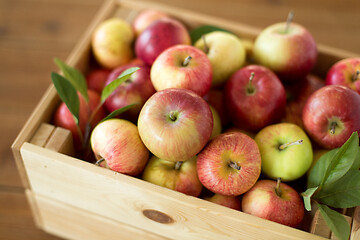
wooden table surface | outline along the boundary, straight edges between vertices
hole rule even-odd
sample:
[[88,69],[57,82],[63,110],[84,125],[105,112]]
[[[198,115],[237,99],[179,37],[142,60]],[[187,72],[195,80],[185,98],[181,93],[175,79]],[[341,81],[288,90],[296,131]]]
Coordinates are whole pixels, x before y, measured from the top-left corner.
[[[14,161],[10,147],[12,143],[47,87],[50,83],[50,72],[58,70],[53,62],[54,56],[65,60],[102,3],[102,0],[0,0],[0,136],[0,239],[59,239],[40,230],[35,227],[19,176]],[[360,53],[360,23],[359,19],[360,1],[312,0],[295,1],[275,0],[200,0],[196,1],[192,0],[156,0],[160,2],[201,12],[241,22],[261,28],[276,22],[283,21],[290,10],[294,10],[295,14],[294,21],[299,22],[310,30],[318,43],[344,49],[356,53]]]

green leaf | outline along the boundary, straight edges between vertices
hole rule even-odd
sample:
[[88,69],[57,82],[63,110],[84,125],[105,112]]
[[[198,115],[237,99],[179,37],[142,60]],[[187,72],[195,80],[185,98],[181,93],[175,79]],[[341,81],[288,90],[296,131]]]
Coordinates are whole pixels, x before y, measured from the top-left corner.
[[203,25],[190,31],[190,35],[192,43],[193,45],[199,38],[200,40],[201,36],[214,31],[220,31],[227,32],[231,33],[231,32],[225,29],[220,28],[220,27],[208,25]]
[[139,103],[133,103],[135,104],[131,104],[126,106],[113,111],[114,112],[112,112],[103,119],[102,118],[101,122],[108,120],[117,116],[128,110],[134,106],[138,104]]
[[331,230],[336,236],[338,238],[341,240],[348,240],[350,235],[350,226],[343,215],[331,209],[325,205],[319,204],[317,204],[320,212],[322,216]]
[[351,168],[349,169],[354,170],[359,170],[360,168],[360,146],[358,149],[357,155]]
[[312,188],[320,185],[325,175],[326,170],[328,167],[332,159],[335,155],[339,149],[337,148],[328,152],[321,156],[319,160],[316,163],[310,172],[310,173],[307,180],[307,186],[308,188]]
[[84,76],[81,72],[74,68],[69,66],[68,65],[57,58],[53,59],[57,65],[61,70],[62,71],[64,76],[73,86],[76,90],[80,92],[80,93],[84,98],[87,103],[89,100],[87,92],[87,85],[86,80]]
[[326,184],[322,190],[314,197],[317,201],[327,205],[331,207],[340,208],[351,208],[356,206],[360,206],[360,170],[351,170],[341,178],[335,182],[331,184]]
[[356,131],[350,137],[340,148],[336,153],[334,157],[332,158],[330,163],[326,170],[324,177],[320,184],[320,188],[325,184],[329,184],[336,181],[346,174],[352,166],[356,158],[359,147],[359,137]]
[[119,85],[126,81],[133,73],[140,69],[139,67],[132,67],[122,72],[117,79],[116,79],[104,87],[104,88],[101,95],[101,102],[103,103]]
[[311,211],[311,198],[315,192],[318,188],[319,187],[313,187],[315,188],[310,188],[308,189],[304,192],[302,194],[304,202],[305,208],[307,211]]
[[51,74],[51,78],[54,85],[61,100],[65,103],[69,110],[72,114],[76,123],[77,125],[79,121],[79,104],[80,106],[79,100],[76,89],[73,86],[73,85],[62,76],[57,73],[52,72]]

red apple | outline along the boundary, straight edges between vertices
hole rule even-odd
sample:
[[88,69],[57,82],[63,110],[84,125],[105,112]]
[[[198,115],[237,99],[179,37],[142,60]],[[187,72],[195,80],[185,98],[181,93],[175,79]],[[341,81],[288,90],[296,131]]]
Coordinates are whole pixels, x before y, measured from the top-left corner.
[[197,175],[196,164],[196,156],[186,161],[182,162],[175,162],[163,160],[155,156],[152,156],[149,161],[144,170],[142,178],[146,181],[177,191],[181,192],[185,194],[197,197],[200,194],[203,187],[199,180]]
[[136,35],[137,36],[141,34],[145,29],[155,21],[161,18],[164,18],[169,16],[165,13],[161,11],[153,9],[146,9],[142,11],[137,15],[132,24],[132,26]]
[[228,81],[225,87],[225,100],[229,116],[234,125],[242,129],[252,131],[256,131],[272,123],[274,123],[280,120],[283,114],[286,104],[286,95],[285,90],[280,80],[273,72],[266,68],[258,65],[249,65],[235,72]]
[[172,46],[179,44],[184,44],[191,45],[191,40],[188,31],[182,23],[174,19],[168,18],[164,18],[158,20],[154,22],[143,31],[138,37],[135,43],[135,50],[137,57],[141,59],[145,63],[150,66],[151,66],[160,53],[166,49]]
[[203,97],[210,89],[212,80],[212,71],[211,64],[206,54],[194,47],[189,45],[176,45],[165,50],[155,60],[151,68],[151,80],[156,90],[158,91],[169,88],[185,88],[193,91]]
[[325,86],[325,82],[321,79],[314,75],[310,74],[305,77],[304,80],[289,86],[286,86],[287,93],[289,97],[288,98],[287,104],[285,108],[285,115],[282,120],[282,122],[288,122],[293,123],[303,128],[302,114],[305,103],[312,93],[324,86]]
[[120,116],[129,120],[136,121],[142,107],[149,97],[157,91],[154,88],[150,79],[150,68],[146,66],[142,66],[134,64],[128,64],[119,67],[113,70],[106,81],[106,86],[116,79],[117,79],[120,74],[127,69],[133,67],[140,67],[140,69],[130,76],[130,78],[123,83],[109,96],[105,102],[105,106],[110,113],[115,110],[126,106],[130,104],[137,103],[137,104]]
[[329,70],[326,76],[326,77],[325,81],[327,85],[336,85],[334,84],[346,86],[356,91],[360,94],[360,58],[347,58],[342,60],[341,60],[334,64]]
[[105,83],[111,71],[111,70],[103,68],[98,68],[100,69],[95,69],[91,71],[86,75],[86,79],[88,88],[89,89],[93,90],[101,94],[102,91],[105,85]]
[[198,175],[201,182],[204,186],[212,192],[228,196],[237,196],[246,192],[253,186],[260,176],[261,166],[261,159],[259,149],[255,141],[245,134],[238,132],[233,132],[231,133],[221,134],[209,142],[207,146],[202,150],[198,156],[197,165]]
[[[71,131],[73,137],[75,149],[80,150],[82,147],[82,139],[84,135],[86,126],[91,113],[94,111],[100,102],[100,95],[96,92],[92,90],[88,90],[89,101],[88,105],[80,93],[78,93],[79,101],[80,102],[79,109],[79,128],[80,126],[82,136],[80,136],[78,131],[76,125],[75,121],[71,113],[65,104],[66,103],[61,103],[57,109],[54,115],[54,125],[62,127]],[[106,115],[106,111],[101,107],[95,115],[91,123],[92,128],[101,121]]]
[[241,210],[241,201],[239,197],[231,196],[227,196],[219,194],[214,194],[213,196],[204,198],[206,200],[223,206],[236,210]]
[[250,190],[243,195],[242,202],[242,211],[252,215],[292,227],[297,227],[301,222],[304,216],[304,209],[303,202],[299,194],[290,186],[284,183],[277,184],[277,182],[273,180],[259,180]]
[[360,95],[351,89],[340,85],[330,85],[321,88],[312,94],[305,104],[303,111],[303,121],[306,130],[312,139],[325,148],[330,149],[339,147],[346,142],[353,132],[360,132]]
[[203,97],[210,105],[214,107],[219,115],[221,120],[222,126],[223,127],[227,126],[229,124],[229,120],[227,116],[224,99],[223,95],[224,95],[222,90],[213,89],[209,89],[211,90]]
[[92,149],[97,159],[104,158],[107,164],[111,170],[130,175],[135,176],[141,173],[145,166],[148,160],[149,152],[140,139],[136,125],[126,120],[120,119],[111,119],[102,122],[97,125],[92,132],[90,140]]
[[153,154],[162,159],[175,162],[178,161],[185,161],[195,156],[207,143],[211,135],[213,127],[213,120],[211,111],[208,104],[202,98],[192,91],[185,89],[177,89],[166,89],[155,93],[144,105],[139,115],[138,122],[139,133],[143,142]]
[[278,75],[280,79],[289,82],[301,80],[311,71],[315,64],[317,59],[317,48],[315,40],[309,31],[304,27],[295,23],[286,23],[284,22],[271,25],[262,31],[256,38],[253,49],[253,55],[257,63],[270,69]]

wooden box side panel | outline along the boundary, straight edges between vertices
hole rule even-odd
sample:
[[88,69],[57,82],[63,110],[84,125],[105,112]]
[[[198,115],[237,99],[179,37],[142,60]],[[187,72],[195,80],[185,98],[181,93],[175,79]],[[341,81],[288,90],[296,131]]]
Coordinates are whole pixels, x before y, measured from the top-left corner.
[[[31,183],[33,192],[83,210],[123,223],[138,227],[144,230],[166,237],[170,236],[175,239],[235,239],[264,239],[270,236],[276,239],[323,239],[323,238],[301,231],[230,209],[193,197],[154,185],[145,181],[104,169],[77,159],[27,143],[22,146],[21,152]],[[154,210],[163,213],[172,218],[172,222],[165,224],[154,221],[144,216],[144,210]]]
[[37,203],[39,207],[39,213],[43,221],[42,229],[52,234],[68,239],[86,239],[90,240],[103,239],[123,239],[138,239],[161,240],[168,239],[127,225],[104,217],[103,216],[94,214],[57,201],[34,193],[27,189],[26,195],[30,198],[34,199]]

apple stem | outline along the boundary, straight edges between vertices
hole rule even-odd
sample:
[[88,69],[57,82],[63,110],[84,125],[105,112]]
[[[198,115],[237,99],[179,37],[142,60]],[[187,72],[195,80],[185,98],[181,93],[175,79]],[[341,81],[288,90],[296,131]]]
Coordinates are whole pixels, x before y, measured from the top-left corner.
[[229,166],[234,169],[239,170],[241,169],[241,165],[240,167],[236,162],[230,161]]
[[186,57],[183,63],[184,68],[185,67],[188,66],[189,63],[192,58],[193,57],[189,56],[187,57]]
[[204,43],[204,52],[207,54],[209,52],[209,48],[205,39],[205,35],[202,35],[201,37]]
[[301,139],[293,142],[283,144],[279,146],[279,150],[283,150],[288,147],[290,146],[302,144],[303,142],[303,140]]
[[247,89],[249,94],[250,94],[254,93],[254,89],[255,90],[252,83],[255,73],[253,72],[252,71],[249,79],[248,87]]
[[330,126],[330,134],[333,134],[331,135],[335,134],[335,132],[337,124],[336,122],[332,122]]
[[281,197],[282,193],[280,186],[281,180],[280,176],[278,179],[277,177],[277,182],[275,190],[276,194],[280,197]]
[[289,29],[289,28],[294,16],[294,12],[292,11],[290,11],[288,15],[286,23],[285,30],[284,32],[287,33]]
[[360,72],[360,70],[357,70],[356,73],[354,73],[352,77],[352,81],[354,82],[358,79]]
[[183,163],[183,161],[177,161],[175,164],[175,165],[174,169],[177,170],[179,170],[181,166]]
[[175,121],[177,118],[175,114],[176,113],[172,111],[171,113],[170,111],[169,117],[171,121]]
[[101,158],[95,162],[95,165],[99,166],[101,162],[105,161],[105,159],[103,158]]

